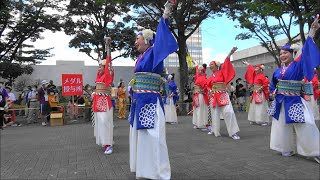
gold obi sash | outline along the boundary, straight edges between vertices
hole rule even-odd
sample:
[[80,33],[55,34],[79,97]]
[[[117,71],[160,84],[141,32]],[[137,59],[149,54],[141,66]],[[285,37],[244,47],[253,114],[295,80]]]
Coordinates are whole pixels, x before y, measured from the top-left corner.
[[194,88],[194,93],[202,93],[200,94],[204,93],[204,91],[201,86],[195,85]]
[[96,95],[110,96],[111,94],[112,89],[111,86],[105,86],[105,84],[101,82],[97,82],[96,85],[96,89],[92,91],[94,92],[91,94]]
[[226,92],[227,91],[227,87],[224,82],[216,82],[218,83],[213,83],[212,87],[212,91],[215,92],[219,92],[217,93],[222,92]]
[[259,84],[253,84],[253,91],[259,91],[257,90],[261,89],[262,86]]

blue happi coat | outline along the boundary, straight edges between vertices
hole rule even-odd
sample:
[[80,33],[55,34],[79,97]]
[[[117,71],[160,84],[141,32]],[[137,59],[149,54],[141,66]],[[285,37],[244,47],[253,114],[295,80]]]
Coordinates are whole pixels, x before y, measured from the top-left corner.
[[[283,76],[281,73],[283,69],[279,67],[274,73],[272,79],[270,83],[270,92],[274,92],[276,90],[276,86],[279,80],[289,80],[302,81],[304,77],[309,81],[313,78],[314,74],[314,68],[320,65],[320,53],[319,49],[313,41],[312,38],[308,37],[302,49],[302,52],[300,60],[292,62],[287,69]],[[304,109],[301,98],[300,96],[286,96],[281,94],[277,94],[276,97],[269,110],[269,114],[273,116],[277,120],[279,119],[280,111],[283,102],[285,110],[285,115],[286,123],[305,123],[304,114]]]
[[[162,17],[158,25],[156,33],[154,45],[147,50],[144,54],[139,56],[134,72],[146,72],[155,73],[160,75],[163,71],[164,67],[163,62],[166,57],[170,54],[174,52],[178,49],[177,43],[169,28],[169,24],[168,20]],[[134,122],[134,117],[136,117],[137,123],[137,129],[146,129],[153,128],[155,123],[155,119],[156,111],[157,100],[159,99],[162,110],[163,112],[163,103],[160,94],[152,93],[137,93],[133,92],[132,101],[133,102],[131,107],[130,112],[129,120],[132,127]]]
[[168,92],[166,99],[165,97],[164,102],[165,104],[169,103],[167,101],[167,97],[171,94],[173,94],[171,93],[175,94],[173,97],[173,101],[175,105],[176,103],[179,98],[177,90],[176,82],[175,84],[174,80],[172,80],[172,82],[171,80],[170,83],[168,83],[169,94]]

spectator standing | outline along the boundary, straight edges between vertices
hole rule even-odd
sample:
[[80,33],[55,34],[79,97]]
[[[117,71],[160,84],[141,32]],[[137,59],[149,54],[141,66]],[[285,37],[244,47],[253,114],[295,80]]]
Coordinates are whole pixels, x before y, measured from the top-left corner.
[[25,99],[24,103],[25,103],[26,108],[25,109],[25,113],[24,117],[27,118],[28,116],[29,109],[28,108],[30,107],[30,103],[28,98],[30,97],[28,96],[29,94],[32,90],[31,86],[28,86],[26,90],[22,93],[21,97]]
[[234,98],[235,88],[233,84],[233,82],[231,82],[229,88],[230,94],[230,98],[232,105],[234,102]]
[[42,126],[46,126],[47,124],[45,120],[46,118],[48,123],[50,119],[50,111],[51,109],[48,98],[48,82],[46,80],[42,80],[41,85],[41,86],[38,91],[38,97],[40,104],[40,109]]
[[53,92],[57,92],[56,86],[54,85],[52,80],[50,80],[47,88],[48,89],[48,93]]
[[5,114],[4,107],[6,106],[7,98],[9,97],[5,88],[4,87],[4,82],[0,82],[0,128],[3,129],[4,123],[4,112]]
[[91,114],[92,108],[91,110],[92,101],[91,97],[92,91],[91,86],[88,84],[86,84],[83,92],[84,93],[85,101],[86,108],[85,109],[85,116],[86,120],[88,117],[90,121],[91,119]]
[[30,92],[28,94],[28,100],[30,105],[29,107],[27,120],[27,124],[30,124],[31,122],[35,123],[38,121],[36,120],[37,114],[37,108],[39,108],[39,104],[37,98],[37,87],[36,85],[32,87]]
[[58,111],[58,106],[59,100],[57,92],[51,91],[50,92],[48,96],[48,100],[52,111]]
[[16,98],[13,92],[12,91],[12,87],[8,86],[6,86],[6,89],[8,93],[8,97],[9,96],[7,100],[7,103],[9,107],[10,110],[11,108],[11,121],[14,122],[16,121],[14,107],[14,103],[16,100]]
[[127,93],[128,91],[128,96],[129,106],[129,110],[131,109],[131,105],[132,101],[131,103],[132,99],[131,95],[132,93],[132,87],[129,82]]
[[77,104],[77,106],[76,104],[78,111],[78,117],[82,116],[80,117],[84,116],[83,115],[85,104],[85,96],[83,95],[78,95],[77,98],[77,102],[76,100]]
[[243,112],[244,110],[245,98],[246,92],[246,88],[241,82],[242,79],[240,78],[239,77],[236,81],[236,93],[238,108],[238,112]]

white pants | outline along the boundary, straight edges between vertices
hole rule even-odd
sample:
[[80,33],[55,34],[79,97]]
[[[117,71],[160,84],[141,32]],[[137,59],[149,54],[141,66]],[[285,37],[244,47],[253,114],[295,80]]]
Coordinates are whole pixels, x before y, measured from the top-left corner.
[[258,104],[256,104],[254,99],[252,99],[252,103],[251,101],[250,106],[248,114],[248,120],[252,122],[255,122],[259,124],[264,123],[269,123],[269,118],[270,118],[267,112],[268,107],[268,103],[266,99],[265,98],[264,93],[262,93],[262,103]]
[[319,105],[318,105],[316,100],[314,99],[314,95],[311,95],[310,98],[312,100],[308,101],[307,101],[312,110],[315,120],[320,120]]
[[192,119],[193,124],[199,128],[205,128],[208,123],[208,109],[207,105],[206,105],[202,94],[200,94],[198,95],[199,99],[199,107],[193,107],[193,121]]
[[134,126],[130,128],[129,142],[130,150],[130,172],[136,172],[136,178],[159,179],[171,179],[171,171],[168,153],[166,141],[165,120],[164,113],[160,105],[159,99],[158,99],[156,107],[154,128],[150,129],[143,129],[137,130],[137,120],[135,115],[134,122]]
[[112,145],[113,143],[113,108],[110,109],[105,112],[95,112],[94,114],[95,118],[94,135],[96,138],[96,144],[102,146],[108,145]]
[[[298,154],[305,156],[319,156],[320,152],[319,151],[319,131],[314,121],[311,109],[303,98],[302,102],[304,106],[304,113],[305,123],[298,123],[286,124],[285,120],[285,116],[284,105],[282,105],[280,113],[279,120],[273,119],[271,130],[270,143],[270,148],[277,151],[282,152],[286,152],[297,151]],[[293,127],[296,133],[296,139],[294,136]]]
[[165,118],[166,122],[172,122],[176,123],[178,122],[177,120],[176,105],[174,104],[173,97],[169,98],[167,98],[167,104],[164,104],[165,114]]
[[221,136],[220,131],[220,115],[222,112],[222,115],[226,124],[227,130],[230,137],[236,133],[240,131],[238,126],[236,117],[230,100],[228,97],[229,104],[224,106],[219,107],[217,103],[215,107],[216,108],[212,108],[211,104],[210,107],[212,119],[212,126],[213,126],[211,130],[215,135],[216,136]]

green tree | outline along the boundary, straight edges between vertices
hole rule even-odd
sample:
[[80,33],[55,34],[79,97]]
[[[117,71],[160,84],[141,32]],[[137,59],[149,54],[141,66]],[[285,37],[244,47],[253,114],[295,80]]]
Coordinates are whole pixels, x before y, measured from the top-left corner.
[[61,17],[58,13],[54,13],[54,11],[59,11],[58,3],[62,0],[42,0],[44,1],[33,0],[25,1],[21,0],[17,1],[11,0],[4,0],[0,2],[0,38],[1,36],[0,45],[0,74],[3,78],[7,79],[12,83],[16,78],[24,73],[28,74],[32,73],[33,69],[29,64],[35,64],[40,62],[50,56],[50,49],[35,49],[32,44],[38,39],[42,39],[41,34],[46,30],[59,31],[61,27],[59,23]]
[[[96,54],[103,59],[106,55],[105,43],[104,38],[107,36],[111,37],[112,41],[111,45],[112,51],[121,50],[121,54],[113,59],[120,57],[134,57],[133,45],[135,38],[134,29],[133,29],[124,23],[129,23],[131,19],[131,15],[126,15],[130,10],[128,3],[115,0],[71,0],[67,8],[68,13],[67,14],[65,23],[65,33],[68,35],[74,35],[74,38],[69,42],[69,46],[75,48],[79,48],[79,51],[84,53],[93,59],[97,59]],[[122,20],[115,20],[121,16]]]
[[[187,83],[188,85],[188,69],[186,60],[187,54],[187,46],[186,42],[189,37],[198,29],[201,24],[203,20],[223,12],[224,9],[228,3],[235,1],[225,0],[214,0],[216,1],[208,0],[197,0],[199,1],[191,0],[177,0],[177,5],[175,6],[170,20],[172,21],[170,25],[171,31],[177,40],[178,45],[179,49],[176,53],[178,54],[179,60],[180,85],[181,99],[183,99],[184,93],[184,88]],[[145,0],[143,1],[138,0],[132,1],[135,5],[134,4],[135,13],[138,15],[133,19],[141,26],[149,28],[155,30],[159,20],[163,13],[163,8],[166,1],[160,0]]]
[[[279,45],[277,43],[279,36],[284,35],[288,39],[288,43],[292,43],[296,41],[295,38],[300,35],[303,44],[305,41],[305,36],[304,27],[306,23],[310,25],[312,23],[311,16],[317,8],[315,0],[294,1],[264,0],[243,0],[229,6],[227,13],[230,18],[238,21],[241,25],[235,26],[249,31],[238,34],[236,38],[242,40],[253,38],[259,40],[261,45],[266,48],[273,57],[279,68],[281,64],[278,56],[280,49]],[[298,34],[292,34],[292,28],[298,24],[300,33]]]

